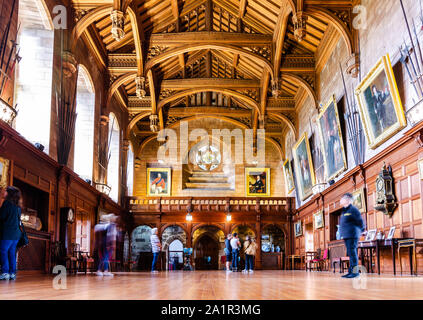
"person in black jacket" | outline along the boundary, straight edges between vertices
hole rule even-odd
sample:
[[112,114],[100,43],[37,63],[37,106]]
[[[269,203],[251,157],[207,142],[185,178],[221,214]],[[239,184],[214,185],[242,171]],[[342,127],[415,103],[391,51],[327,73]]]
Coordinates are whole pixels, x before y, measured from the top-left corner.
[[352,205],[353,201],[353,197],[351,193],[347,193],[342,196],[340,203],[344,208],[341,216],[340,225],[340,229],[341,239],[343,239],[347,250],[347,254],[350,258],[348,274],[341,276],[347,278],[354,278],[360,275],[357,268],[358,264],[358,254],[357,250],[358,242],[360,236],[365,230],[363,221],[361,215],[359,211],[356,207]]
[[16,248],[21,235],[20,225],[21,211],[20,205],[21,191],[15,187],[10,186],[6,188],[7,195],[0,209],[0,251],[1,271],[0,280],[16,280]]

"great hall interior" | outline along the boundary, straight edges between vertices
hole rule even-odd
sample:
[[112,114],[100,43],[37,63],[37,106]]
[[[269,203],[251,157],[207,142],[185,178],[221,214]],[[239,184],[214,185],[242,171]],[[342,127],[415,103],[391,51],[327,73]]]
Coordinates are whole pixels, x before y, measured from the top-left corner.
[[[423,55],[423,14],[421,0],[19,0],[0,0],[0,188],[15,186],[22,191],[21,219],[30,242],[17,253],[18,278],[12,285],[0,282],[0,299],[192,299],[423,299]],[[366,226],[358,244],[359,263],[368,290],[357,290],[348,279],[340,278],[350,262],[338,229],[343,209],[339,199],[350,192]],[[243,243],[248,235],[256,241],[255,274],[226,273],[225,237],[236,232]],[[113,278],[95,277],[98,261],[94,226],[112,213],[118,217],[115,244],[109,263]],[[150,240],[152,228],[157,228],[162,247],[157,264],[158,274],[150,273],[153,256]],[[60,265],[66,268],[68,290],[54,290],[50,284]]]

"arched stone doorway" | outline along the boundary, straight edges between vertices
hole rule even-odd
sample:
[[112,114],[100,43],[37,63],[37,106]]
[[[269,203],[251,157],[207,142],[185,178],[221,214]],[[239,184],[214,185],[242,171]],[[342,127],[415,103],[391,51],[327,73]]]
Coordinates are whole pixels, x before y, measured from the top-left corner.
[[[170,265],[173,261],[172,256],[178,256],[178,266],[177,264],[178,269],[181,269],[183,264],[183,248],[186,247],[186,240],[187,238],[186,233],[182,227],[177,225],[167,226],[163,231],[162,236],[162,250],[166,256],[166,265],[165,269],[168,270],[170,269]],[[182,250],[174,250],[171,247],[172,244],[175,245],[175,241],[179,241],[182,246]],[[182,251],[182,253],[179,252]]]
[[152,258],[151,244],[150,240],[151,234],[151,227],[146,225],[142,225],[134,229],[131,236],[131,260],[134,262],[132,266],[132,270],[135,271],[148,270],[151,268]]
[[262,230],[261,241],[261,246],[262,268],[272,270],[281,270],[284,265],[286,245],[286,234],[282,226],[275,224],[270,224],[264,226]]
[[193,234],[193,254],[194,266],[196,270],[217,270],[221,268],[221,264],[220,257],[225,254],[223,253],[224,243],[224,232],[216,226],[208,225],[207,226],[203,226],[195,230]]

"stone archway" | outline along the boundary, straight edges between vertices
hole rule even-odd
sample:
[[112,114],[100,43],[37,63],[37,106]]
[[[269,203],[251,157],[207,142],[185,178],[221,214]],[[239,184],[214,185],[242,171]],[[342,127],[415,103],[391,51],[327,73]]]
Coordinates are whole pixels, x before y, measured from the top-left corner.
[[186,247],[187,240],[187,236],[186,232],[181,226],[177,225],[170,225],[163,229],[162,235],[161,233],[162,248],[162,252],[166,253],[166,262],[165,269],[168,270],[169,268],[169,247],[172,242],[176,240],[182,241],[183,247]]
[[141,225],[133,229],[131,236],[131,261],[133,261],[132,269],[139,270],[147,270],[149,265],[151,266],[152,257],[150,240],[151,234],[151,227],[147,225]]
[[219,226],[213,225],[203,225],[196,227],[192,234],[193,252],[193,256],[195,268],[201,270],[214,270],[221,269],[222,265],[220,259],[224,254],[223,250],[224,248],[224,232]]

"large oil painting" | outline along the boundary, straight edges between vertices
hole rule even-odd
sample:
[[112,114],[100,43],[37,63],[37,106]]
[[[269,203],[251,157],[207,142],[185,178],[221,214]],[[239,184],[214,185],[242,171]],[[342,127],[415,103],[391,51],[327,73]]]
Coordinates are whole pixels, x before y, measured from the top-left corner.
[[286,189],[288,194],[292,192],[294,189],[295,188],[293,176],[291,165],[289,160],[286,160],[283,165],[284,173],[285,177]]
[[148,196],[171,196],[171,168],[147,168],[147,192]]
[[308,136],[305,132],[293,149],[293,153],[297,182],[299,190],[299,194],[302,201],[304,200],[313,194],[312,189],[315,183],[315,178]]
[[356,90],[356,96],[358,101],[361,118],[364,126],[370,148],[374,149],[383,143],[406,126],[406,120],[397,85],[394,74],[388,54],[380,59],[376,65],[363,80]]
[[270,168],[246,168],[245,170],[246,190],[247,196],[270,196]]
[[347,169],[347,164],[345,154],[341,128],[336,100],[334,95],[324,108],[318,117],[317,121],[324,162],[325,174],[328,182]]

